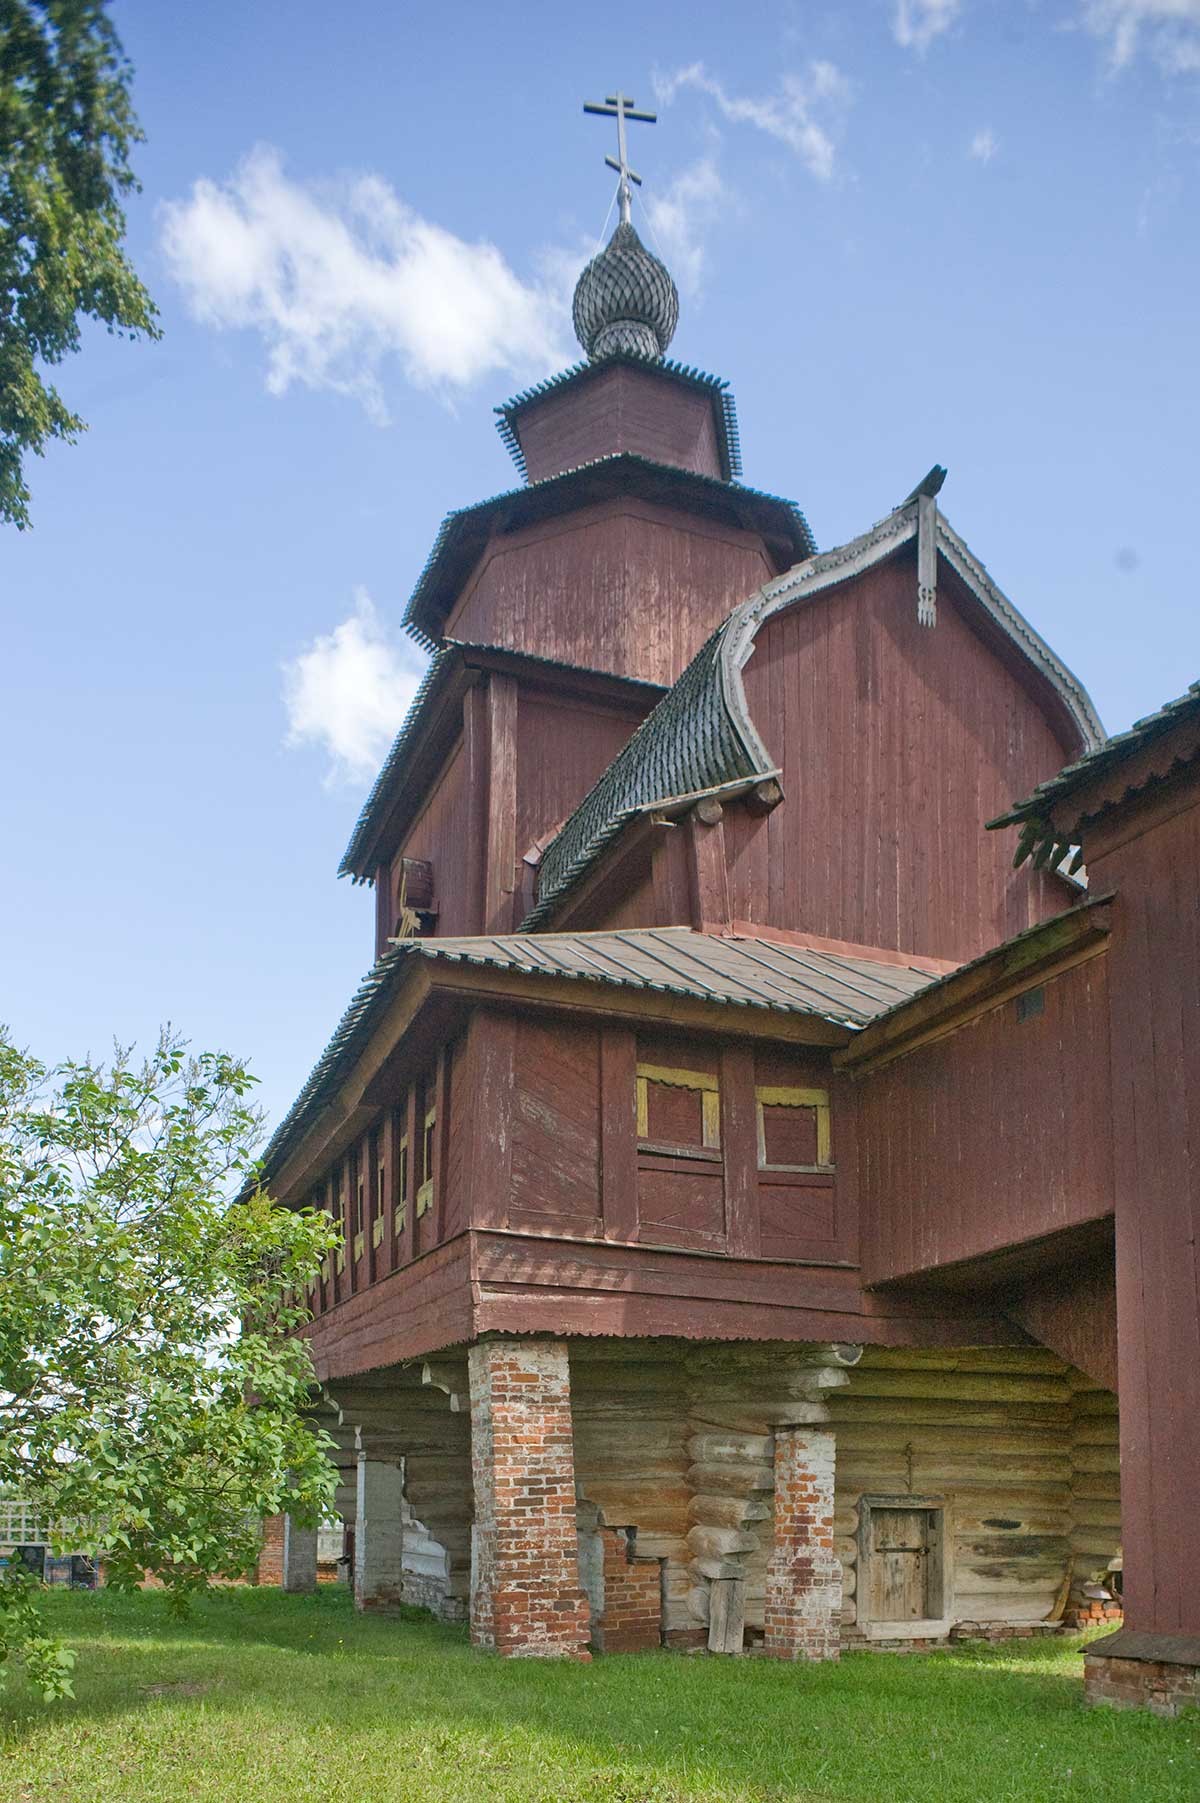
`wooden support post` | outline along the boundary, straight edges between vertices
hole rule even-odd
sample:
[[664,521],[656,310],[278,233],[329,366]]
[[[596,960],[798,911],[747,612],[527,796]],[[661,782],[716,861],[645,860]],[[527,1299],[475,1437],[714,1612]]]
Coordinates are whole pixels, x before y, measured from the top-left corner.
[[483,932],[487,905],[489,804],[488,799],[489,772],[488,768],[489,730],[487,692],[483,683],[477,683],[466,692],[463,701],[463,729],[464,791],[468,799],[467,832],[469,902],[466,931],[476,933]]
[[758,1258],[761,1248],[760,1210],[758,1192],[758,1158],[754,1055],[750,1048],[729,1045],[722,1050],[720,1070],[721,1133],[725,1186],[726,1251],[730,1257]]
[[414,1256],[418,1245],[416,1222],[416,1198],[420,1140],[423,1124],[423,1117],[420,1110],[421,1096],[420,1085],[414,1081],[409,1087],[404,1107],[405,1129],[408,1144],[406,1193],[404,1199],[404,1224],[399,1240],[399,1261],[402,1266],[408,1264]]
[[729,930],[731,915],[723,826],[723,808],[718,800],[710,798],[696,804],[687,818],[692,916],[692,925],[697,930]]
[[746,1581],[742,1579],[723,1578],[713,1580],[710,1587],[708,1638],[708,1650],[715,1653],[736,1654],[743,1650]]
[[387,1606],[402,1602],[403,1576],[402,1472],[395,1462],[369,1458],[365,1449],[358,1458],[355,1545],[355,1604],[360,1610]]
[[514,930],[514,899],[517,889],[516,786],[518,690],[514,678],[492,671],[487,680],[488,788],[486,870],[483,932],[506,934]]
[[603,1230],[606,1239],[628,1242],[636,1241],[638,1225],[637,1160],[635,1113],[636,1095],[636,1040],[632,1029],[613,1027],[600,1030],[601,1182]]

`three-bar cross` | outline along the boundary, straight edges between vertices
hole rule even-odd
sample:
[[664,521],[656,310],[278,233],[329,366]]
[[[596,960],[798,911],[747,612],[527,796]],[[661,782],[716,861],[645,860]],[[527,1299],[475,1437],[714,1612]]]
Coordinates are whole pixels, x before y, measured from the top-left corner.
[[585,103],[583,110],[587,113],[616,118],[618,126],[618,160],[606,155],[605,164],[618,173],[620,217],[622,223],[630,223],[632,194],[630,183],[641,185],[641,177],[628,165],[625,126],[627,120],[656,123],[656,113],[634,110],[635,102],[621,92],[614,96],[606,97],[605,103]]

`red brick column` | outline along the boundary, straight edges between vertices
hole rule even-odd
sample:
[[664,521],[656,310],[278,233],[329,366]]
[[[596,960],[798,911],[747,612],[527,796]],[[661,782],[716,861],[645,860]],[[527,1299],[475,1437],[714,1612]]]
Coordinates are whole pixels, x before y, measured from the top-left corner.
[[835,1445],[833,1432],[806,1427],[777,1429],[775,1436],[774,1482],[774,1543],[767,1567],[764,1652],[779,1658],[823,1660],[840,1657],[841,1569],[833,1550]]
[[597,1638],[603,1652],[630,1652],[657,1649],[662,1641],[662,1561],[657,1558],[637,1558],[636,1553],[636,1530],[631,1528],[602,1528],[600,1533],[603,1555],[603,1610]]
[[285,1515],[281,1513],[264,1519],[262,1541],[255,1579],[259,1585],[281,1585],[283,1580],[283,1552]]
[[494,1648],[503,1655],[588,1658],[589,1606],[579,1579],[568,1357],[565,1343],[493,1339],[470,1350],[470,1378],[475,1519],[472,1550],[471,1633],[473,1645]]

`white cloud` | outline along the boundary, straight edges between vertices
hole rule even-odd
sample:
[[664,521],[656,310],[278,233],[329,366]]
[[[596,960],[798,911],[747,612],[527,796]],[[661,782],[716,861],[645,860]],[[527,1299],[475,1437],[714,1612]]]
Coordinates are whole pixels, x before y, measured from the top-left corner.
[[898,45],[923,53],[935,39],[951,28],[961,12],[961,0],[897,0],[893,17],[893,34]]
[[1200,0],[1082,0],[1081,21],[1089,33],[1108,42],[1110,67],[1116,72],[1128,67],[1145,43],[1161,69],[1170,74],[1200,73]]
[[645,210],[661,253],[682,290],[694,294],[700,287],[705,258],[705,238],[730,196],[713,156],[706,156],[680,173],[661,194],[648,194],[644,200]]
[[848,97],[849,85],[835,65],[826,61],[811,62],[805,74],[785,73],[775,94],[759,98],[730,96],[718,80],[708,74],[702,63],[693,64],[664,77],[655,76],[655,93],[660,104],[668,105],[682,88],[691,88],[709,95],[728,122],[751,124],[791,149],[817,179],[830,180],[834,172],[835,148],[833,130]]
[[968,150],[968,156],[985,164],[990,162],[998,151],[999,143],[995,133],[989,126],[977,131],[971,139]]
[[283,693],[288,722],[286,742],[289,746],[316,744],[327,752],[331,763],[325,779],[326,787],[341,782],[361,782],[374,776],[410,705],[424,671],[425,659],[413,648],[388,636],[366,591],[357,588],[353,612],[327,635],[319,635],[294,659],[283,665]]
[[567,360],[561,295],[550,281],[522,282],[492,243],[466,241],[418,214],[379,176],[359,176],[317,188],[289,180],[277,151],[263,146],[251,153],[224,184],[200,178],[187,198],[164,205],[161,232],[167,261],[195,317],[216,328],[258,331],[267,349],[267,387],[279,395],[295,382],[356,397],[380,424],[388,422],[382,377],[385,366],[394,361],[407,381],[423,389],[446,390],[467,385],[492,370],[520,376],[545,373]]

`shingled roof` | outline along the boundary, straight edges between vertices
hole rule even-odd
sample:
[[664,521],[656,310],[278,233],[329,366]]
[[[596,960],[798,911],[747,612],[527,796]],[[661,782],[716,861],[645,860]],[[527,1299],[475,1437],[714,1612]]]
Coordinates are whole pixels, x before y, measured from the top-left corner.
[[[865,534],[843,546],[815,556],[767,584],[732,611],[562,827],[541,859],[537,904],[522,923],[524,931],[542,926],[634,816],[678,798],[778,775],[778,762],[760,738],[749,712],[742,675],[760,628],[773,614],[817,596],[891,556],[917,535],[918,501],[905,502]],[[1087,747],[1098,748],[1105,736],[1087,692],[1004,595],[939,512],[937,520],[937,548],[1000,630],[1052,687]]]
[[495,408],[497,428],[520,474],[526,476],[526,466],[519,435],[519,416],[526,408],[567,388],[577,386],[615,366],[628,366],[667,376],[679,383],[707,395],[712,401],[720,458],[730,480],[739,481],[743,473],[735,400],[726,381],[695,368],[658,357],[651,358],[628,350],[607,356],[597,362],[581,361],[555,376],[525,390]]
[[[1128,730],[1115,735],[1038,786],[1028,797],[988,824],[989,831],[1020,824],[1023,828],[1013,862],[1018,865],[1031,857],[1038,866],[1063,858],[1070,849],[1069,834],[1079,822],[1062,820],[1055,826],[1051,819],[1078,792],[1098,778],[1102,778],[1191,718],[1200,719],[1200,681],[1191,684],[1186,693],[1133,724]],[[1078,851],[1073,862],[1081,861]]]
[[339,876],[350,876],[357,882],[373,880],[374,872],[368,865],[368,855],[374,835],[403,780],[404,772],[425,720],[430,716],[443,685],[461,657],[499,658],[535,673],[539,669],[577,677],[599,678],[608,683],[648,697],[662,693],[663,685],[639,678],[616,675],[505,647],[449,639],[435,650],[407,713],[362,808],[338,870]]
[[720,937],[676,927],[556,934],[452,937],[395,941],[367,974],[297,1099],[268,1144],[260,1165],[265,1178],[275,1172],[354,1064],[404,971],[421,962],[468,965],[532,977],[565,979],[587,985],[669,994],[732,1007],[808,1016],[854,1031],[932,983],[944,965],[928,968],[816,951],[761,937]]

